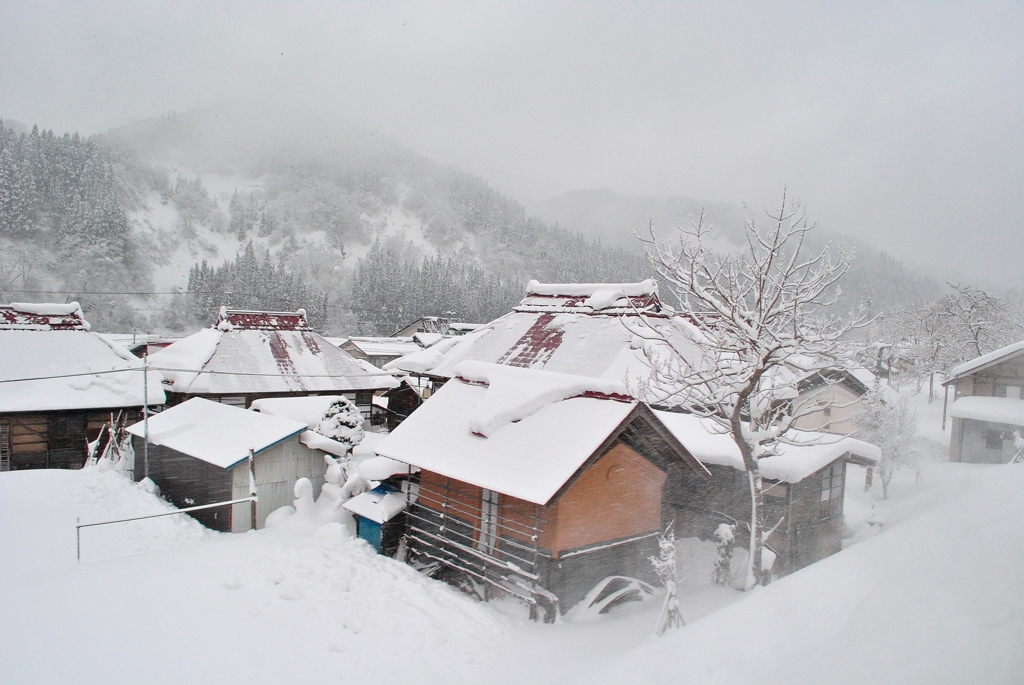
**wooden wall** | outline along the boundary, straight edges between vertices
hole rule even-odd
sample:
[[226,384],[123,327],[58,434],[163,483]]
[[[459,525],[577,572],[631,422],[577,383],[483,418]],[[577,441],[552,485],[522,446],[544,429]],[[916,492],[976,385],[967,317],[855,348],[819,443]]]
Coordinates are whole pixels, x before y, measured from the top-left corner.
[[572,483],[562,496],[545,508],[544,518],[554,521],[555,525],[541,537],[543,545],[555,558],[562,552],[660,530],[662,514],[662,488],[667,475],[622,442],[617,441],[595,462]]
[[116,417],[119,412],[127,412],[129,424],[141,418],[140,408],[124,409],[27,413],[12,414],[0,416],[0,420],[8,424],[10,435],[11,469],[56,468],[81,469],[87,454],[87,442],[96,439],[102,426],[109,421],[112,413]]
[[[231,500],[232,488],[232,479],[229,471],[164,446],[149,444],[149,476],[159,487],[163,496],[179,508]],[[194,518],[209,528],[224,532],[231,531],[231,513],[227,506],[190,513]],[[144,478],[143,457],[144,447],[142,438],[133,435],[133,445],[136,455],[135,480],[140,481]]]

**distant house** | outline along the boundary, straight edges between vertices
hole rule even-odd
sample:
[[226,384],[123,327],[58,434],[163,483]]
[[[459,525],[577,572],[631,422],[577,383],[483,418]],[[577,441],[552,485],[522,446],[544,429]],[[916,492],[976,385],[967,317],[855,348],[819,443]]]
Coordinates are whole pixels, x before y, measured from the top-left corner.
[[806,373],[796,384],[798,395],[793,403],[794,408],[802,414],[794,423],[794,427],[801,430],[824,431],[831,433],[846,435],[854,434],[857,429],[855,418],[860,398],[868,392],[875,379],[874,374],[864,369],[840,369],[836,368]]
[[[91,332],[78,303],[62,304],[17,303],[0,306],[0,380],[4,381],[0,387],[0,470],[40,468],[80,468],[87,456],[87,441],[97,438],[103,424],[119,413],[130,420],[139,418],[144,401],[143,362],[103,336]],[[165,400],[158,373],[148,373],[148,402],[152,405],[162,404]]]
[[352,336],[339,347],[356,359],[365,360],[378,369],[388,363],[406,355],[422,350],[423,346],[418,343],[411,337],[384,337]]
[[1024,436],[1024,401],[1021,390],[1024,385],[1024,340],[1004,347],[953,368],[948,379],[943,385],[954,389],[954,400],[949,412],[952,419],[950,461],[977,463],[1007,463],[1022,451],[1015,441],[1016,436]]
[[386,370],[405,373],[429,380],[437,388],[450,378],[456,365],[465,359],[619,381],[626,377],[632,382],[649,375],[643,351],[636,343],[636,336],[625,324],[638,323],[640,317],[669,336],[678,335],[667,325],[668,317],[662,310],[655,281],[650,280],[637,283],[603,284],[543,284],[531,280],[524,299],[513,311],[464,335],[448,338],[420,352],[408,355],[386,365]]
[[[295,482],[300,478],[310,478],[316,495],[323,484],[326,467],[322,452],[310,449],[300,443],[300,435],[308,430],[305,423],[242,409],[200,398],[192,398],[149,418],[148,473],[163,495],[179,508],[229,501],[248,497],[250,493],[250,449],[254,454],[255,481],[258,499],[256,506],[257,527],[262,527],[268,514],[279,508],[293,503]],[[192,512],[192,516],[211,529],[227,532],[243,532],[251,529],[250,502]],[[144,476],[145,427],[142,421],[129,427],[136,456],[135,478],[140,481]]]
[[657,536],[671,510],[663,500],[664,486],[671,473],[688,470],[696,480],[709,476],[648,407],[621,393],[621,385],[591,378],[465,361],[453,372],[457,379],[446,384],[374,448],[376,453],[420,468],[418,491],[408,517],[408,557],[413,563],[438,564],[449,573],[464,574],[491,593],[507,593],[531,605],[533,615],[553,621],[556,612],[569,609],[606,576],[619,575],[654,580],[648,557],[657,552]]
[[343,394],[356,403],[368,419],[371,412],[371,398],[375,391],[396,387],[397,382],[385,373],[371,374],[346,353],[308,327],[303,311],[286,313],[272,312],[237,311],[221,310],[217,324],[180,340],[151,355],[150,362],[154,367],[162,369],[169,406],[193,397],[200,397],[244,408],[258,398]]
[[[416,335],[449,337],[463,335],[478,328],[483,325],[455,321],[449,317],[439,316],[424,316],[408,324],[392,334],[393,338],[410,337],[418,337]],[[423,337],[422,342],[432,343],[437,338],[431,337]]]
[[[779,454],[759,460],[760,473],[764,479],[765,531],[778,526],[765,542],[777,556],[772,570],[775,575],[784,575],[840,551],[844,522],[845,479],[847,462],[872,467],[881,456],[877,447],[854,438],[803,431],[792,431],[786,438],[803,444],[784,444],[779,446]],[[738,448],[730,435],[723,433],[709,421],[688,414],[654,411],[656,415],[688,451],[710,471],[711,479],[694,478],[686,472],[680,472],[666,486],[666,498],[674,508],[677,536],[709,539],[719,524],[738,522],[741,528],[750,520],[750,496],[749,483]]]

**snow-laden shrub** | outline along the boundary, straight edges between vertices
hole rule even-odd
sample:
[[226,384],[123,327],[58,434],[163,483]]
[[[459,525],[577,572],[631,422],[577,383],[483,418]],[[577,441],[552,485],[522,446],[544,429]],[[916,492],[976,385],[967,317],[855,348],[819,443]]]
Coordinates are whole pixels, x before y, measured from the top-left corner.
[[320,435],[345,444],[350,451],[363,440],[365,434],[362,426],[364,421],[361,412],[348,398],[342,397],[330,405],[315,430]]

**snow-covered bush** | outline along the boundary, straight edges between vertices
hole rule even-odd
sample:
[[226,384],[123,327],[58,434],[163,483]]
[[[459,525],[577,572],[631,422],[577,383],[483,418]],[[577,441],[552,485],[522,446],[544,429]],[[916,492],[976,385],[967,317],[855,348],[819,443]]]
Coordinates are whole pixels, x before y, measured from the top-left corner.
[[724,586],[728,585],[730,577],[730,567],[735,541],[736,524],[720,523],[715,532],[717,543],[717,553],[714,570],[712,574],[712,582],[717,585]]
[[664,534],[658,536],[659,550],[659,557],[649,557],[660,580],[666,589],[666,596],[656,633],[658,635],[665,633],[669,628],[680,627],[685,624],[679,609],[678,594],[678,582],[676,564],[676,548],[674,534],[670,523]]
[[362,426],[364,421],[360,410],[348,398],[342,397],[330,405],[315,430],[319,434],[346,445],[350,451],[363,440],[365,434]]

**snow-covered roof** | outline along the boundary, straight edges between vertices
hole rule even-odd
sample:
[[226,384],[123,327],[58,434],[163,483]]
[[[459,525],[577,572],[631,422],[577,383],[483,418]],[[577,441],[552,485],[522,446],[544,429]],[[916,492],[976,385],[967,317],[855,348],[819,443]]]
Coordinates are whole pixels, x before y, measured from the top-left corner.
[[[464,336],[444,340],[427,349],[386,364],[385,369],[445,378],[453,377],[456,366],[465,359],[632,383],[649,377],[649,366],[642,348],[656,344],[639,338],[626,324],[632,322],[640,325],[634,306],[648,314],[647,322],[665,335],[679,341],[680,348],[688,345],[679,329],[668,317],[661,315],[655,294],[637,296],[644,299],[625,306],[615,306],[599,310],[587,305],[587,300],[601,293],[606,284],[544,286],[536,285],[543,293],[530,293],[514,311]],[[607,292],[647,292],[641,288],[631,289],[632,284],[610,284]],[[577,295],[547,295],[563,289],[583,294]]]
[[[304,423],[251,411],[200,398],[194,398],[149,417],[149,443],[164,446],[222,468],[229,468],[248,458],[250,448],[258,453],[307,429]],[[144,422],[138,422],[127,429],[134,435],[144,437]]]
[[254,400],[250,409],[266,414],[302,422],[306,424],[308,428],[315,428],[324,417],[325,413],[332,403],[345,397],[340,395],[323,395],[321,396],[277,398],[267,398]]
[[368,337],[352,336],[342,347],[355,347],[368,356],[387,356],[398,357],[417,352],[424,348],[411,337]]
[[0,305],[0,330],[81,330],[88,331],[91,325],[84,319],[84,315],[78,302],[70,303],[12,303],[8,305]]
[[[445,337],[443,334],[430,332],[417,332],[411,338],[423,348],[429,347],[441,341]],[[473,325],[475,326],[473,330],[480,326]]]
[[1024,400],[1001,397],[977,396],[965,396],[954,400],[949,413],[952,417],[1019,426],[1024,426]]
[[[142,407],[144,397],[142,361],[120,346],[82,328],[51,329],[0,329],[0,380],[5,381],[0,387],[0,412],[15,412]],[[160,373],[151,371],[148,375],[148,400],[151,405],[162,404],[165,400]]]
[[[500,390],[501,381],[510,379],[494,375],[492,387],[459,379],[448,382],[375,447],[378,454],[475,485],[538,504],[546,504],[637,406],[636,402],[580,397],[533,404],[529,401],[530,389],[521,387],[518,395],[512,386]],[[482,426],[489,431],[486,438],[478,433]],[[494,400],[487,396],[498,387]]]
[[981,370],[1024,352],[1024,340],[1022,340],[1005,346],[957,366],[951,369],[949,378],[943,385],[947,385],[957,380],[961,377]]
[[385,373],[370,374],[350,356],[304,325],[304,318],[297,313],[228,312],[223,314],[217,327],[202,330],[152,354],[150,359],[153,366],[161,369],[170,389],[178,393],[203,394],[334,392],[394,388],[397,382]]
[[[760,474],[765,478],[793,483],[800,481],[836,460],[849,454],[869,460],[877,461],[881,457],[879,447],[854,438],[807,431],[790,431],[786,436],[788,440],[801,443],[797,445],[784,444],[779,446],[779,455],[759,459]],[[731,437],[710,420],[698,418],[694,415],[654,410],[654,413],[691,454],[704,464],[729,466],[739,470],[745,470],[739,449]]]
[[398,492],[388,492],[378,488],[363,493],[343,502],[342,507],[355,514],[380,524],[384,523],[406,509],[407,500],[406,495]]

